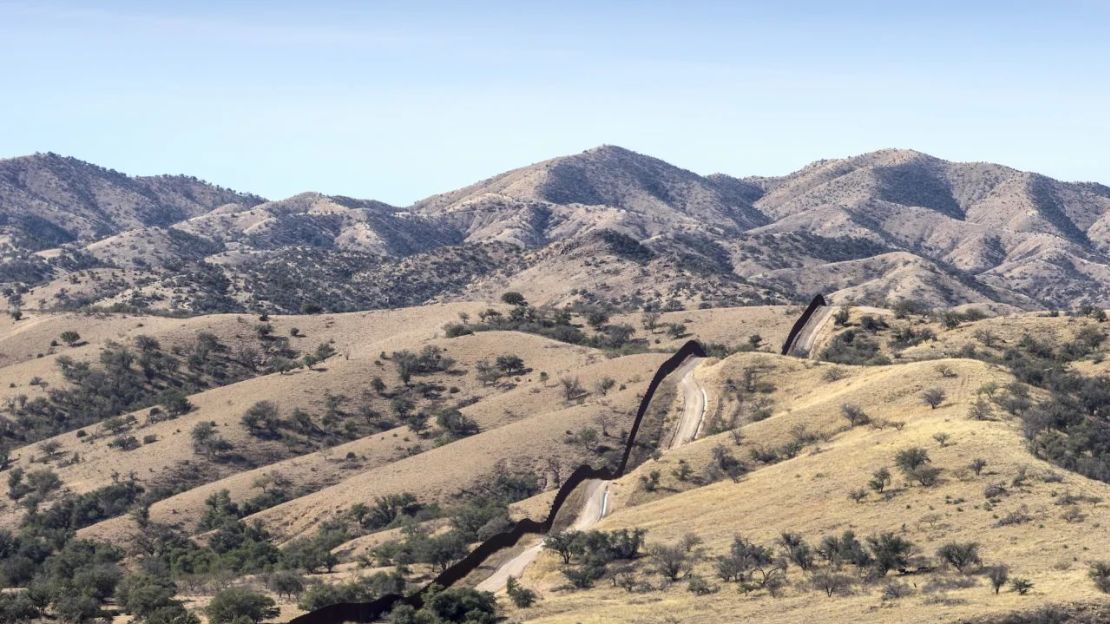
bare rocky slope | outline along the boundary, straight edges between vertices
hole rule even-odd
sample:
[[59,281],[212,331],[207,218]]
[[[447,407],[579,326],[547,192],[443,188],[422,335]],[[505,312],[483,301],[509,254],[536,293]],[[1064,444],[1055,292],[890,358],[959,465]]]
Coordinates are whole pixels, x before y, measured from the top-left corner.
[[[1063,307],[1086,303],[1110,306],[1110,187],[1092,183],[1068,183],[994,164],[949,162],[909,150],[884,150],[850,158],[819,161],[784,177],[703,176],[619,147],[605,146],[510,171],[458,190],[430,197],[409,207],[310,193],[270,202],[181,176],[130,177],[73,159],[48,154],[0,161],[0,283],[19,305],[31,308],[107,307],[195,312],[240,311],[292,312],[305,306],[342,311],[490,297],[506,290],[519,290],[536,303],[607,302],[632,309],[646,305],[681,307],[780,303],[803,300],[816,291],[863,303],[916,299],[929,307],[973,303],[1022,308]],[[274,288],[275,280],[297,288]],[[372,284],[393,284],[387,292]]]

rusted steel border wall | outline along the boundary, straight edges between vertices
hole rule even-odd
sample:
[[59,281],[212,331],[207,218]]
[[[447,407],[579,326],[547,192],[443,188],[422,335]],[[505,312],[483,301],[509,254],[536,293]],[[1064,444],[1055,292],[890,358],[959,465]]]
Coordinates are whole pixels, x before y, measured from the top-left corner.
[[[465,557],[442,572],[428,585],[409,595],[389,594],[366,603],[337,603],[299,616],[291,620],[289,624],[341,624],[345,622],[367,623],[380,619],[398,604],[408,604],[417,607],[422,604],[424,595],[431,586],[449,587],[471,573],[496,552],[513,547],[527,534],[545,534],[550,531],[559,512],[573,491],[585,481],[593,479],[610,480],[618,478],[625,473],[643,419],[659,386],[665,378],[679,368],[686,359],[693,356],[705,357],[706,353],[702,345],[692,339],[686,343],[672,356],[661,365],[652,379],[642,399],[632,425],[620,463],[615,469],[597,469],[587,465],[577,467],[558,490],[546,519],[541,522],[527,518],[516,522],[510,530],[493,536],[480,544]],[[791,339],[796,338],[796,334],[816,306],[811,302],[810,307],[791,333]]]
[[818,294],[813,299],[803,313],[801,317],[796,321],[782,347],[782,355],[789,355],[803,329],[818,309],[827,305],[826,301],[822,295]]

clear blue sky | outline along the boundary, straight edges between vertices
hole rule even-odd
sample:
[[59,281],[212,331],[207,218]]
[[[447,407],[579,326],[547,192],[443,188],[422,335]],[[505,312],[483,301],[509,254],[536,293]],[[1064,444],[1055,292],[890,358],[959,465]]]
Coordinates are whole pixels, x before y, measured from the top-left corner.
[[990,160],[1062,178],[1110,182],[1110,3],[1098,0],[1038,2],[542,2],[213,2],[165,3],[0,1],[0,81],[0,158],[40,151],[60,152],[134,174],[186,173],[276,199],[307,189],[401,203],[464,185],[510,168],[606,143],[629,147],[701,173],[782,174],[819,158],[851,155],[883,147],[909,147],[954,160]]

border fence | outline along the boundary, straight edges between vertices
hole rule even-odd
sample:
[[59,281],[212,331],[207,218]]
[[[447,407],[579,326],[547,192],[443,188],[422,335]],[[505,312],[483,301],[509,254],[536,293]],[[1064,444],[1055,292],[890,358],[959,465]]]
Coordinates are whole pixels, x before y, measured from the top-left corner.
[[705,357],[706,352],[699,342],[692,340],[687,342],[656,371],[641,401],[627,439],[620,463],[615,469],[597,468],[582,464],[574,470],[559,489],[546,518],[542,521],[526,518],[515,523],[510,530],[495,535],[480,544],[467,555],[434,578],[429,584],[409,595],[393,594],[384,595],[373,601],[361,603],[339,603],[320,608],[292,619],[289,624],[340,624],[344,622],[372,622],[381,618],[397,605],[406,603],[418,608],[423,602],[423,597],[431,586],[448,587],[469,575],[496,552],[512,547],[528,534],[545,534],[550,531],[558,514],[573,491],[585,481],[593,479],[610,480],[618,478],[625,473],[643,419],[660,384],[690,356]]
[[[431,587],[450,587],[477,569],[493,554],[516,545],[527,534],[547,534],[552,528],[557,516],[573,491],[584,482],[591,479],[612,480],[624,476],[643,419],[660,384],[690,357],[706,357],[706,351],[699,342],[691,339],[660,366],[653,377],[641,401],[628,436],[620,463],[613,469],[579,465],[568,477],[557,492],[547,516],[543,521],[526,518],[517,522],[507,531],[495,535],[480,544],[466,556],[439,574],[428,584],[411,594],[386,594],[370,602],[332,604],[291,619],[289,624],[341,624],[346,622],[367,623],[381,619],[400,603],[419,608]],[[782,347],[782,354],[787,355],[807,323],[818,308],[827,305],[822,295],[818,294],[795,323]]]
[[793,326],[787,338],[784,342],[782,349],[782,355],[789,355],[795,344],[800,334],[813,315],[818,309],[828,305],[822,294],[817,294],[813,299]]

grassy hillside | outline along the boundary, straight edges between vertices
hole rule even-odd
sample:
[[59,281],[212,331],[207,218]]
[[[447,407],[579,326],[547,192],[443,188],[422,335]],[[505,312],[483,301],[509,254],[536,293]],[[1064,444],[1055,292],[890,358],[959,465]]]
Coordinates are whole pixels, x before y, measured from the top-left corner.
[[[1105,599],[1088,577],[1090,563],[1105,557],[1110,531],[1099,519],[1105,514],[1110,485],[1068,473],[1030,455],[1020,430],[1011,419],[972,420],[966,414],[982,384],[1011,382],[1008,373],[976,361],[954,359],[868,368],[842,367],[843,377],[829,383],[826,376],[833,366],[771,356],[736,355],[700,371],[721,397],[728,396],[727,381],[746,370],[761,370],[761,382],[776,388],[767,394],[774,402],[774,416],[742,426],[739,445],[729,432],[710,436],[641,467],[618,484],[613,514],[599,525],[599,530],[646,529],[646,557],[609,567],[619,587],[599,579],[590,590],[573,589],[557,554],[546,554],[521,580],[543,596],[534,608],[512,611],[513,616],[536,622],[712,622],[735,618],[777,622],[848,621],[879,617],[908,622],[935,622],[940,608],[946,620],[1034,608],[1054,603]],[[861,539],[888,531],[912,544],[905,571],[874,577],[848,563],[835,570],[817,552],[824,536],[840,536],[849,529]],[[766,546],[782,560],[781,587],[760,587],[760,572],[745,584],[720,579],[716,568],[737,535]],[[928,487],[900,472],[895,461],[900,450],[923,448],[940,476]],[[976,543],[982,562],[963,573],[942,565],[935,552],[948,543]],[[699,542],[684,557],[678,581],[668,582],[660,571],[663,558],[654,548],[681,543],[692,534]],[[981,566],[1006,565],[1012,577],[1026,578],[1033,584],[1027,595],[1006,589],[994,594]],[[716,448],[725,450],[747,464],[743,477],[708,482]],[[805,571],[786,557],[781,541],[783,532],[797,533],[814,549],[812,569]],[[893,476],[880,495],[867,485],[874,472],[886,466]],[[941,387],[948,396],[935,410],[921,401],[922,390]],[[843,405],[858,406],[871,423],[852,426],[844,416]],[[658,490],[648,493],[641,477],[655,470],[664,475]],[[675,476],[680,460],[692,468],[694,476],[682,481]],[[817,583],[837,574],[831,597]],[[801,440],[792,457],[781,450]],[[977,459],[986,462],[978,475],[971,463]],[[778,457],[767,459],[768,449],[777,449]],[[863,489],[858,503],[850,494]]]
[[[539,599],[526,609],[500,591],[499,612],[520,621],[713,621],[762,616],[772,621],[848,621],[880,615],[908,622],[983,617],[1065,603],[1090,604],[1102,595],[1088,573],[1110,543],[1103,521],[1110,487],[1101,477],[1100,432],[1107,425],[1095,376],[1106,373],[1104,325],[1095,309],[1068,317],[1030,314],[986,318],[972,310],[837,309],[817,332],[809,358],[778,356],[778,348],[801,309],[777,306],[618,314],[594,306],[536,307],[511,299],[510,303],[462,303],[363,313],[280,316],[217,315],[183,318],[122,314],[33,313],[0,322],[0,391],[6,496],[0,497],[0,577],[13,591],[0,595],[4,617],[150,618],[153,611],[207,618],[207,607],[245,591],[274,602],[280,620],[326,604],[415,589],[512,519],[546,515],[553,492],[576,465],[611,463],[624,443],[630,420],[652,374],[669,353],[691,337],[708,345],[711,356],[691,372],[707,403],[695,442],[666,451],[684,394],[664,387],[643,430],[634,471],[608,486],[604,519],[587,537],[603,561],[545,551],[518,581]],[[909,543],[902,559],[881,575],[873,564],[827,563],[818,551],[823,539],[851,530],[868,553],[867,538],[888,533]],[[760,569],[720,579],[716,567],[737,536],[768,550]],[[944,566],[938,548],[975,542],[979,561],[960,571]],[[636,556],[622,560],[600,541],[620,531],[644,531]],[[1007,584],[994,594],[985,571],[998,564],[1033,585],[1023,595]],[[815,563],[804,571],[781,541],[783,531],[801,536]],[[898,468],[898,454],[920,447],[929,460],[909,473]],[[132,587],[162,587],[153,607],[128,593]],[[573,497],[557,527],[570,526],[586,496]],[[475,584],[513,553],[502,553],[464,583]],[[884,466],[891,476],[868,486]],[[688,547],[666,549],[693,535]]]
[[[9,491],[0,505],[0,525],[13,540],[0,569],[7,585],[25,585],[68,548],[87,543],[131,545],[104,555],[113,568],[134,572],[150,563],[152,545],[186,551],[187,559],[167,561],[180,593],[202,607],[218,587],[210,583],[230,572],[260,581],[308,541],[316,554],[333,550],[340,559],[311,571],[322,580],[347,578],[392,529],[353,516],[358,507],[404,493],[417,499],[419,527],[446,527],[463,502],[491,522],[510,513],[543,513],[542,499],[576,464],[609,461],[646,382],[667,351],[697,331],[724,344],[751,346],[750,334],[768,336],[767,346],[784,334],[794,311],[785,308],[668,312],[649,322],[637,315],[606,317],[581,308],[548,322],[546,312],[522,306],[463,303],[388,311],[331,315],[277,316],[216,315],[185,318],[124,314],[28,313],[0,324],[0,355],[3,373],[4,464]],[[482,493],[492,478],[508,478],[512,491]],[[212,544],[244,539],[255,554]],[[47,613],[70,609],[61,593]],[[416,566],[409,581],[416,583],[432,569]],[[594,442],[577,442],[582,430],[594,431]]]

